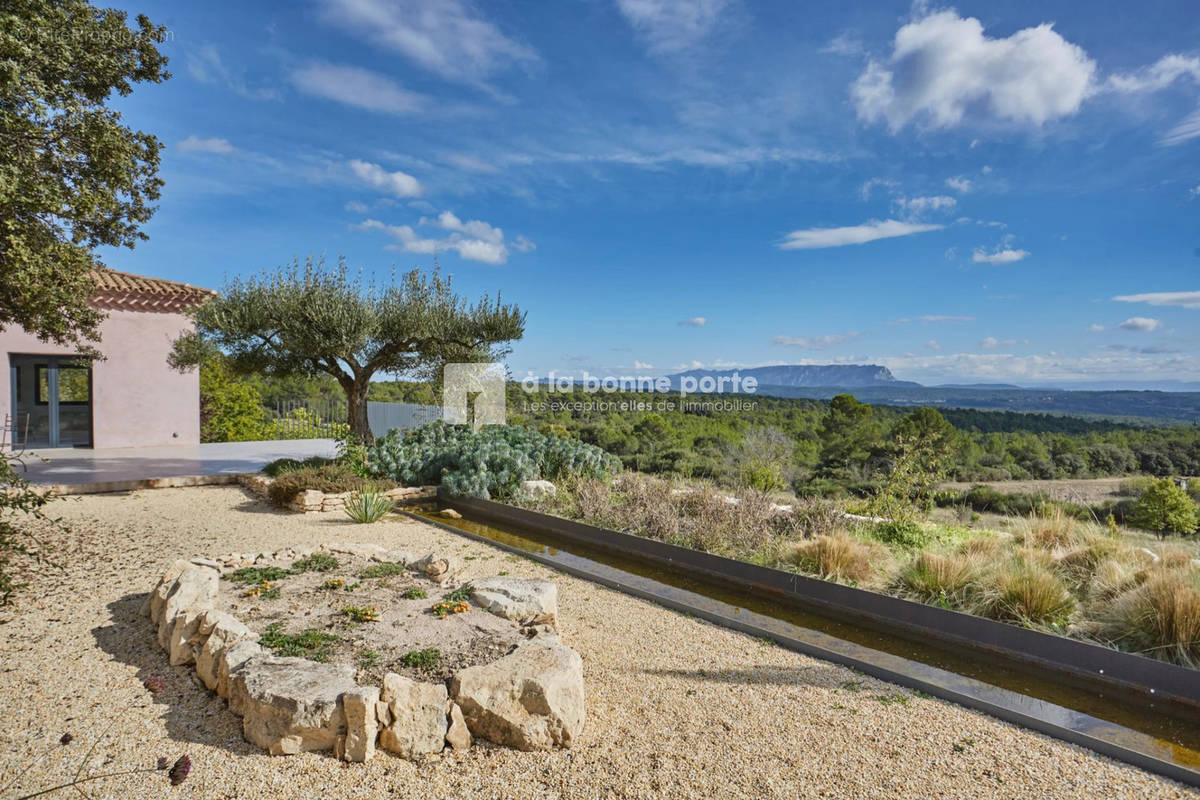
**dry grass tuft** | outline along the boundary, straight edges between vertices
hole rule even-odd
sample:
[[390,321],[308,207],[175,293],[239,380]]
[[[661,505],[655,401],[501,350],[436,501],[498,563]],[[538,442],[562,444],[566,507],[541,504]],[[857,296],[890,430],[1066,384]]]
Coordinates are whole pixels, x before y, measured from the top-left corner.
[[991,560],[998,556],[1003,548],[1007,537],[999,535],[982,535],[970,539],[962,543],[958,548],[958,552],[963,555],[974,556],[982,559]]
[[1064,623],[1075,608],[1075,600],[1061,579],[1043,567],[1019,559],[994,573],[994,583],[989,589],[983,606],[988,616],[996,619],[1019,622],[1023,624],[1044,625]]
[[1074,543],[1077,539],[1079,523],[1064,512],[1061,507],[1056,505],[1039,513],[1031,513],[1018,536],[1022,543],[1029,547],[1035,547],[1049,550]]
[[942,555],[925,552],[904,567],[898,575],[896,583],[901,593],[923,602],[963,606],[982,570],[980,557],[967,554]]
[[1106,617],[1105,634],[1124,648],[1150,656],[1194,667],[1200,666],[1200,570],[1190,569],[1157,570],[1145,583],[1118,596],[1111,606]]
[[861,582],[866,580],[872,575],[872,561],[878,550],[845,534],[841,533],[827,536],[819,536],[814,539],[797,543],[785,558],[805,571],[832,580]]

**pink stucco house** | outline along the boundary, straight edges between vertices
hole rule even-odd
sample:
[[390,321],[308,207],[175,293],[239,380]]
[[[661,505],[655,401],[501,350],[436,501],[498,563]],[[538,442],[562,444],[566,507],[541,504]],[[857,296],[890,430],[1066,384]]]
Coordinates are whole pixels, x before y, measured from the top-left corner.
[[212,295],[212,291],[176,282],[104,269],[94,272],[96,292],[90,302],[106,312],[97,349],[106,357],[102,360],[83,359],[70,349],[45,342],[15,326],[0,330],[0,355],[8,367],[0,371],[0,421],[9,415],[23,432],[28,422],[27,448],[74,447],[106,448],[199,443],[199,371],[180,373],[166,363],[174,339],[194,326],[186,312]]

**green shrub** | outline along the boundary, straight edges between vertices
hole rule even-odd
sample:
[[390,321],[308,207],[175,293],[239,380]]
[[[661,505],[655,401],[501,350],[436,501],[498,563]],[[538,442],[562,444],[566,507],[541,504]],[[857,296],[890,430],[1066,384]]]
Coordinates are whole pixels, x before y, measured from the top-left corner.
[[428,598],[428,593],[423,589],[419,587],[407,587],[400,595],[405,599],[424,599]]
[[270,462],[262,468],[261,472],[271,477],[275,477],[307,467],[319,467],[334,464],[336,460],[320,456],[314,456],[300,460],[284,457]]
[[1178,486],[1169,478],[1162,478],[1151,483],[1136,502],[1130,512],[1130,521],[1139,527],[1160,533],[1190,534],[1196,532],[1200,519],[1196,503],[1188,496],[1187,492]]
[[405,573],[405,564],[397,562],[379,562],[367,566],[359,573],[359,577],[365,579],[373,579],[386,577]]
[[869,530],[869,536],[883,543],[907,549],[917,549],[925,546],[932,538],[930,534],[923,526],[916,522],[907,520],[898,520],[874,524]]
[[282,632],[282,622],[274,622],[262,634],[258,642],[262,646],[272,651],[275,655],[284,656],[302,657],[321,662],[326,661],[330,654],[330,646],[341,639],[336,635],[321,631],[310,629],[298,634],[287,634]]
[[268,495],[271,501],[278,506],[287,506],[298,493],[311,489],[327,493],[338,493],[367,490],[387,490],[397,486],[394,482],[385,478],[366,479],[357,474],[348,466],[336,463],[330,463],[318,466],[304,466],[282,474],[273,481],[268,489]]
[[296,572],[329,572],[337,569],[340,565],[339,561],[335,556],[321,551],[295,561],[292,568]]
[[277,581],[295,573],[291,570],[274,566],[258,567],[250,566],[241,568],[230,573],[226,577],[232,582],[245,585],[252,584],[260,584],[265,581]]
[[521,426],[487,426],[476,432],[466,425],[449,425],[439,422],[409,430],[394,430],[377,441],[367,452],[373,474],[384,476],[408,485],[441,485],[454,495],[507,499],[512,497],[521,481],[535,479],[556,479],[569,476],[604,477],[621,469],[620,461],[597,447],[567,437],[545,434]]
[[60,497],[55,494],[37,490],[13,470],[6,454],[0,454],[0,606],[7,605],[11,600],[13,593],[24,585],[14,577],[11,565],[14,557],[35,561],[45,559],[48,548],[31,529],[32,525],[45,523],[64,531],[68,530],[65,524],[45,513],[44,506]]
[[353,493],[345,500],[344,511],[348,517],[357,523],[364,524],[376,522],[384,517],[394,509],[395,503],[390,497],[368,490]]
[[427,671],[431,671],[437,668],[441,661],[442,655],[438,649],[434,648],[425,648],[405,653],[400,660],[401,664],[407,667]]

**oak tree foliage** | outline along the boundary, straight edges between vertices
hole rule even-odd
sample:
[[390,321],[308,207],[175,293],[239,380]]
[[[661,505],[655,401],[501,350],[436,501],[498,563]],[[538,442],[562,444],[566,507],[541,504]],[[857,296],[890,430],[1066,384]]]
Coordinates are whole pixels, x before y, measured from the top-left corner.
[[124,126],[121,113],[107,106],[113,95],[128,96],[136,83],[159,83],[169,78],[165,58],[158,48],[168,32],[140,14],[131,29],[125,12],[94,7],[83,0],[8,0],[0,6],[0,328],[15,324],[45,340],[61,344],[78,344],[97,339],[102,313],[88,304],[95,287],[90,273],[102,264],[94,249],[101,246],[131,247],[146,237],[140,228],[151,216],[163,182],[157,177],[161,143],[154,135]]

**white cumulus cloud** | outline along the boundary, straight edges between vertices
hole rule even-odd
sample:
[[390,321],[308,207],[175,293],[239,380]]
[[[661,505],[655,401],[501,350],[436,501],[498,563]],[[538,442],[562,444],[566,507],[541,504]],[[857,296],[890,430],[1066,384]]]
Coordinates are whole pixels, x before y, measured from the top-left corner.
[[509,37],[463,0],[322,0],[323,16],[331,23],[359,35],[378,46],[397,52],[419,66],[449,80],[478,84],[486,77],[513,64],[530,64],[540,60],[533,50]]
[[706,37],[717,25],[728,4],[728,0],[617,0],[617,6],[622,15],[638,35],[645,40],[651,51],[664,53],[678,51],[697,43]]
[[412,176],[400,171],[390,172],[379,165],[355,159],[348,162],[349,169],[355,176],[368,185],[399,197],[411,197],[421,194],[422,188],[418,180]]
[[1156,306],[1175,306],[1193,309],[1200,309],[1200,291],[1183,291],[1179,292],[1156,292],[1114,296],[1113,301],[1132,303],[1144,303]]
[[1189,77],[1200,84],[1200,58],[1170,53],[1151,65],[1130,73],[1110,75],[1106,83],[1107,88],[1119,92],[1128,93],[1149,92],[1162,90],[1181,77]]
[[777,336],[772,339],[774,344],[806,349],[821,350],[859,337],[862,333],[858,331],[850,331],[840,334],[830,334],[812,337],[799,337]]
[[1014,263],[1022,260],[1030,256],[1030,252],[1022,249],[1018,249],[1004,248],[989,253],[981,249],[977,249],[973,252],[972,261],[976,263],[985,263],[993,265],[998,265]]
[[[971,191],[973,187],[973,182],[969,179],[963,176],[953,176],[945,180],[945,184],[950,188],[960,193],[965,194]],[[985,167],[985,170],[991,170]]]
[[923,196],[908,198],[899,198],[896,203],[907,212],[915,216],[919,216],[926,213],[952,209],[958,204],[956,199],[946,195],[937,195],[933,196]]
[[1124,330],[1139,332],[1151,332],[1161,327],[1161,322],[1155,318],[1137,317],[1132,317],[1120,323],[1118,327]]
[[313,62],[291,71],[290,79],[297,88],[309,94],[367,110],[396,114],[409,113],[420,109],[426,104],[426,98],[419,94],[406,90],[386,76],[358,67],[317,62]]
[[909,222],[888,219],[881,221],[873,220],[857,226],[800,229],[788,233],[778,247],[785,250],[796,249],[816,249],[864,243],[881,239],[898,237],[942,229],[944,225]]
[[190,135],[178,144],[178,150],[182,153],[207,153],[225,155],[235,152],[235,147],[226,139],[217,137],[205,138]]
[[[496,265],[506,263],[510,254],[510,249],[502,229],[480,220],[463,220],[447,209],[434,217],[421,217],[416,227],[437,228],[449,233],[442,237],[423,235],[410,225],[390,225],[375,219],[368,219],[354,227],[361,231],[379,230],[398,242],[388,248],[405,252],[429,255],[450,251],[457,252],[463,259]],[[534,244],[523,237],[518,237],[512,248],[524,253],[534,248]]]
[[962,18],[952,9],[930,14],[903,26],[896,32],[891,55],[883,62],[872,59],[851,88],[859,116],[869,122],[885,121],[893,132],[918,119],[935,127],[949,127],[959,124],[968,110],[979,110],[1003,121],[1039,126],[1051,120],[1076,113],[1092,88],[1096,66],[1083,49],[1065,40],[1049,23],[1022,29],[1005,38],[987,37],[978,18]]

